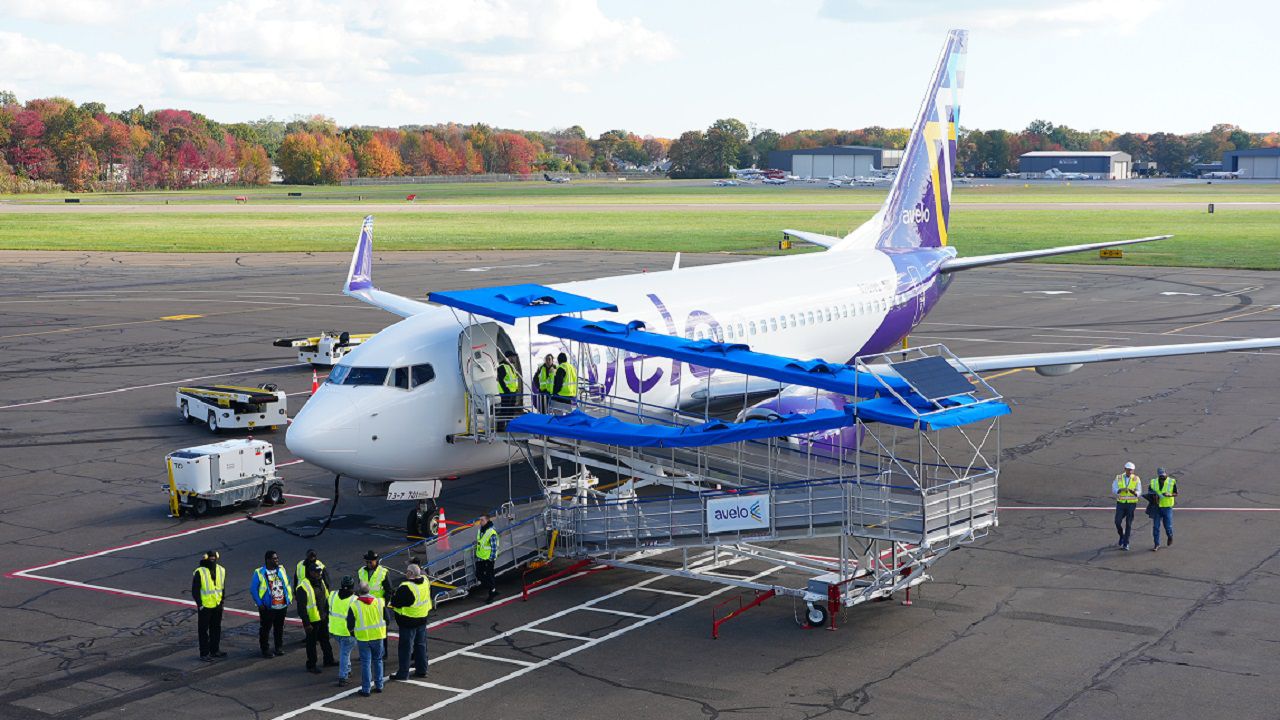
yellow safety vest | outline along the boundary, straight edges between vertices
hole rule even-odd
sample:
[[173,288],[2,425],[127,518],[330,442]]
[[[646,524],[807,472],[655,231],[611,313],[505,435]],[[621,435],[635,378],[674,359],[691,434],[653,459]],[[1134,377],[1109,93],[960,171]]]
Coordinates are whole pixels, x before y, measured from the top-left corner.
[[564,380],[558,395],[562,397],[577,397],[577,375],[576,370],[572,364],[567,361],[559,364],[559,368],[564,370],[565,374]]
[[225,568],[219,565],[215,565],[216,572],[211,574],[207,567],[201,566],[194,571],[199,578],[200,586],[200,602],[202,607],[209,608],[217,607],[223,601],[225,577]]
[[360,579],[368,584],[372,596],[379,599],[385,599],[385,591],[383,587],[383,582],[387,575],[387,569],[379,564],[371,578],[366,567],[359,568],[358,575]]
[[556,371],[555,367],[549,367],[543,365],[539,367],[537,374],[537,384],[540,391],[550,394],[554,391],[554,383]]
[[[268,571],[263,567],[259,567],[255,572],[259,578],[258,591],[258,600],[265,599],[266,595],[270,592],[270,583],[268,577]],[[274,570],[269,572],[278,574],[280,580],[287,597],[288,592],[287,581],[287,575],[282,567],[278,567]]]
[[306,596],[305,608],[308,621],[314,623],[320,620],[316,591],[309,579],[304,578],[297,584],[297,589],[304,593]]
[[407,582],[402,583],[401,587],[408,586],[415,598],[414,605],[407,607],[393,607],[393,611],[406,618],[425,618],[433,607],[431,599],[430,585],[429,581],[425,580],[421,583]]
[[1127,481],[1123,474],[1116,475],[1116,482],[1120,490],[1117,496],[1117,503],[1137,503],[1139,492],[1141,488],[1141,479],[1135,474],[1131,475]]
[[[305,566],[305,560],[299,562],[296,567],[295,577],[301,579],[306,577]],[[318,558],[315,563],[317,569],[322,572],[327,568]]]
[[344,599],[340,597],[338,591],[331,591],[329,595],[329,615],[328,622],[330,636],[347,637],[351,634],[348,629],[347,618],[352,603],[357,597],[353,594]]
[[371,641],[385,639],[387,634],[384,613],[384,602],[379,598],[374,598],[374,603],[366,603],[362,601],[356,601],[351,606],[355,616],[355,638],[360,641]]
[[492,526],[485,530],[479,533],[475,548],[475,557],[479,560],[490,560],[497,549],[499,542],[497,533]]
[[1158,495],[1158,506],[1162,508],[1174,507],[1176,499],[1172,494],[1176,491],[1176,479],[1170,476],[1166,478],[1162,489],[1159,483],[1159,478],[1153,478],[1150,482],[1150,490]]
[[502,393],[510,394],[518,392],[520,388],[520,382],[513,366],[508,363],[504,362],[499,365],[499,369],[506,368],[505,376],[499,378],[499,386]]

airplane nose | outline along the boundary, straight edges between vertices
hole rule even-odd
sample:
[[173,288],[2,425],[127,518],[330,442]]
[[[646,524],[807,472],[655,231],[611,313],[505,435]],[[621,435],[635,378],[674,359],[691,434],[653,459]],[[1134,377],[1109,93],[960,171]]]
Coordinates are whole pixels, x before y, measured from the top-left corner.
[[356,451],[354,445],[356,434],[356,407],[323,386],[303,407],[288,428],[285,440],[287,446],[292,453],[309,463],[338,472],[345,472]]

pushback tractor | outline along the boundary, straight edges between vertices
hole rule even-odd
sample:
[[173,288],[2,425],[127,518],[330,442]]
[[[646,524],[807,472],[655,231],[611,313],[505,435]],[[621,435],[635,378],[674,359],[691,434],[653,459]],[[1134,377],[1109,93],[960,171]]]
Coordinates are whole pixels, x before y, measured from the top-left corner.
[[225,429],[274,429],[288,423],[286,394],[273,384],[265,384],[255,387],[246,387],[230,385],[190,386],[178,387],[176,394],[176,405],[182,418],[189,423],[198,421],[206,423],[209,429],[216,433]]

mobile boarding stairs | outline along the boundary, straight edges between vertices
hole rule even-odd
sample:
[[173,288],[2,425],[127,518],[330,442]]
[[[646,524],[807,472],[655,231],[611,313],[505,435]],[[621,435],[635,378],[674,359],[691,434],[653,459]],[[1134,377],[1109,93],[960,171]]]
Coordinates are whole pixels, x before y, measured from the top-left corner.
[[[788,400],[806,400],[810,411],[728,422],[715,416],[708,401],[700,412],[644,402],[643,394],[630,397],[590,381],[606,372],[584,373],[576,405],[557,409],[503,405],[491,386],[469,386],[467,431],[454,442],[507,442],[520,449],[542,484],[543,496],[509,501],[498,524],[502,539],[499,572],[555,555],[649,572],[704,580],[755,590],[759,600],[778,595],[803,599],[809,625],[833,624],[836,610],[906,591],[929,579],[928,568],[952,550],[984,536],[997,522],[1001,417],[1010,411],[1000,395],[941,344],[856,358],[852,364],[830,364],[752,352],[747,346],[649,333],[641,325],[582,319],[582,300],[608,305],[537,285],[544,292],[537,303],[513,309],[504,288],[488,289],[488,304],[458,301],[451,293],[433,293],[431,300],[465,310],[462,333],[492,333],[495,323],[475,320],[474,314],[512,324],[521,317],[555,316],[537,325],[537,333],[561,340],[582,367],[625,353],[643,362],[673,362],[786,384]],[[431,577],[466,588],[470,552],[441,552],[431,542],[426,549]],[[732,565],[751,560],[769,563],[782,571],[775,582],[749,579]],[[833,555],[812,555],[813,539],[834,539]]]

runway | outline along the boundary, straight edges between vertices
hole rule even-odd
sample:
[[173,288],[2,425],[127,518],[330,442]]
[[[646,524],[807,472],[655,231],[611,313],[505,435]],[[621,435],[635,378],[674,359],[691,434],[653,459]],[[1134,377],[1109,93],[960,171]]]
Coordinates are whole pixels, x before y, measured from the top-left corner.
[[[1135,718],[1263,717],[1275,714],[1280,573],[1280,496],[1270,470],[1280,436],[1279,351],[1112,363],[1053,379],[1020,370],[994,374],[989,381],[1016,404],[1004,426],[1000,529],[935,566],[909,608],[886,602],[851,609],[834,632],[801,630],[789,600],[773,600],[722,627],[720,640],[709,640],[710,608],[735,594],[710,585],[602,568],[571,575],[520,603],[518,579],[506,578],[500,604],[456,600],[434,611],[428,685],[394,684],[374,698],[340,697],[332,676],[305,674],[300,629],[290,624],[286,657],[260,660],[247,580],[267,549],[277,549],[289,569],[313,546],[338,576],[353,572],[363,550],[400,548],[405,507],[343,489],[333,527],[311,542],[244,520],[240,511],[183,522],[165,518],[163,454],[211,440],[204,427],[183,425],[173,406],[176,385],[193,381],[276,382],[289,394],[291,416],[305,401],[312,373],[270,340],[328,329],[372,332],[397,319],[338,294],[350,258],[346,254],[161,255],[1,252],[0,335],[7,359],[0,371],[0,572],[0,717],[18,720],[113,717],[254,718],[760,717]],[[962,356],[1280,335],[1280,274],[1226,270],[1022,265],[963,273],[911,343],[943,342]],[[375,259],[378,286],[401,294],[521,281],[552,282],[668,268],[671,257],[651,253],[385,253]],[[1139,514],[1133,553],[1116,552],[1107,489],[1120,464],[1131,458],[1145,479],[1160,464],[1181,479],[1176,547],[1148,553],[1149,523]],[[228,568],[227,660],[198,663],[188,587],[197,555],[217,547]],[[328,514],[334,479],[301,462],[281,469],[294,498],[269,519],[305,533]],[[467,520],[507,499],[509,475],[504,469],[450,483],[443,504],[453,520]],[[743,261],[745,257],[684,255],[682,265]],[[283,464],[291,461],[281,433],[267,433]],[[798,544],[807,553],[830,554],[832,543]],[[518,491],[530,481],[518,471],[510,479]]]

